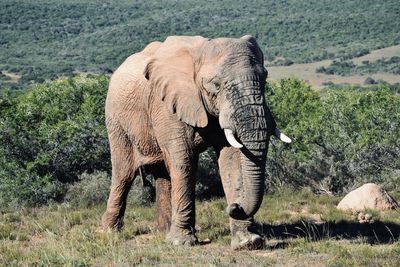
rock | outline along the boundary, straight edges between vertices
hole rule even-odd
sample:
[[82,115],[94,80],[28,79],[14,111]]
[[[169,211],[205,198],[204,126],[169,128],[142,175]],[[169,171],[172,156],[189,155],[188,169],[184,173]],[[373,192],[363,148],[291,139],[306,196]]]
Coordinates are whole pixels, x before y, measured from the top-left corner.
[[367,215],[366,213],[364,217],[366,221],[371,221],[372,217],[372,214],[367,213]]
[[372,219],[372,214],[361,212],[360,212],[357,217],[358,222],[361,223],[372,223],[375,221],[373,220]]
[[337,206],[338,209],[345,210],[359,211],[362,210],[367,209],[386,210],[391,209],[400,208],[398,202],[392,198],[389,194],[378,185],[372,183],[368,183],[352,191],[345,196],[340,202]]

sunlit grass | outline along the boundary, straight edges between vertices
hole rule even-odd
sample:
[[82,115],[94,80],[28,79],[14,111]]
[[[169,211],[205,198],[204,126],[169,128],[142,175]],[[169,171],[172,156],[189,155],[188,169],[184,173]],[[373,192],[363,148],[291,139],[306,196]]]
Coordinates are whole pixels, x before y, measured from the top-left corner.
[[[388,211],[384,212],[370,211],[375,221],[370,227],[389,227],[376,232],[376,236],[369,236],[364,233],[347,233],[346,227],[359,228],[355,213],[338,211],[335,206],[340,199],[333,197],[315,195],[307,190],[296,192],[290,191],[266,196],[255,220],[262,224],[267,235],[266,248],[259,251],[231,251],[229,247],[230,241],[229,220],[225,210],[226,204],[224,199],[197,202],[197,227],[199,239],[210,239],[210,244],[191,248],[171,246],[165,242],[165,234],[157,231],[153,222],[155,214],[155,207],[135,206],[128,204],[123,232],[117,233],[105,233],[100,230],[100,218],[105,208],[104,204],[89,208],[77,208],[62,204],[42,208],[26,209],[0,214],[0,266],[16,265],[29,266],[35,265],[46,266],[104,266],[165,265],[191,266],[196,265],[205,266],[263,266],[276,265],[291,266],[295,265],[306,266],[393,266],[400,261],[399,222],[399,211]],[[286,225],[284,229],[279,228]]]

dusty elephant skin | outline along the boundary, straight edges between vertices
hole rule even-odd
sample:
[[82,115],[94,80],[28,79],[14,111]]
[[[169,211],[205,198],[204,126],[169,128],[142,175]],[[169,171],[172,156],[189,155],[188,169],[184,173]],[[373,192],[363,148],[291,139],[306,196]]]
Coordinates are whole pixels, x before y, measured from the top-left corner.
[[[112,183],[106,211],[102,218],[102,224],[105,229],[118,230],[122,227],[127,196],[138,168],[142,166],[160,180],[159,184],[168,187],[165,183],[171,180],[171,214],[161,214],[159,220],[172,220],[166,239],[173,244],[193,245],[199,243],[194,233],[195,221],[195,176],[198,160],[198,155],[208,147],[213,146],[217,152],[219,168],[228,205],[227,210],[231,218],[232,247],[236,249],[247,248],[258,248],[263,240],[252,228],[252,219],[262,202],[265,165],[269,139],[272,133],[284,141],[291,140],[280,133],[268,108],[263,93],[267,72],[263,64],[263,55],[254,37],[208,39],[201,37],[169,37],[163,42],[152,42],[143,51],[131,56],[116,70],[111,79],[106,102],[106,121],[111,151],[112,169]],[[165,196],[159,196],[158,205],[166,203]]]

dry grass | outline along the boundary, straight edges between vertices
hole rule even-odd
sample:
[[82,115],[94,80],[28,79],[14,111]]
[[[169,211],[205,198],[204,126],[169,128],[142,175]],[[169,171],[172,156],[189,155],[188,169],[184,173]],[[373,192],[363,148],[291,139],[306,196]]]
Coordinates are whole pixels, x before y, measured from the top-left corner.
[[373,213],[375,223],[362,225],[357,222],[355,214],[338,211],[335,206],[339,199],[326,196],[316,196],[309,191],[305,190],[298,192],[288,192],[267,196],[256,218],[260,222],[260,226],[266,237],[266,246],[264,250],[234,252],[229,249],[230,237],[224,199],[219,199],[197,203],[197,225],[200,239],[211,238],[211,244],[189,248],[172,246],[165,243],[164,234],[156,231],[153,226],[154,208],[128,206],[124,230],[120,233],[102,233],[99,229],[100,217],[105,207],[101,205],[88,209],[79,209],[62,205],[58,205],[37,209],[24,209],[0,215],[0,266],[133,266],[137,265],[146,266],[301,266],[395,266],[400,260],[400,243],[399,239],[400,217],[398,211],[378,212]]
[[[289,77],[296,77],[306,81],[313,86],[319,88],[324,87],[324,84],[331,82],[337,84],[362,85],[367,77],[371,77],[375,80],[382,80],[392,84],[400,82],[400,75],[388,73],[377,73],[365,75],[340,76],[338,75],[329,75],[322,73],[316,73],[316,69],[323,66],[326,67],[332,63],[332,60],[324,60],[322,61],[304,64],[295,64],[288,66],[274,66],[268,67],[267,65],[269,76],[269,80],[278,80]],[[393,56],[400,56],[400,45],[394,46],[372,51],[367,55],[353,59],[354,64],[360,64],[364,61],[368,60],[372,62],[382,58],[389,58]]]

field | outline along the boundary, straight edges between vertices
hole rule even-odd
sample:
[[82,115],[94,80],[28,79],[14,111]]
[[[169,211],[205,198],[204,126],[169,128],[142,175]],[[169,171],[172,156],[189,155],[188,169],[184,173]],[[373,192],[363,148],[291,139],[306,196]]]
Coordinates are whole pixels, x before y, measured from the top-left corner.
[[[323,60],[310,63],[300,64],[292,64],[288,66],[267,66],[270,80],[277,80],[288,77],[296,77],[304,80],[314,87],[321,88],[329,84],[344,85],[344,84],[356,86],[363,86],[367,78],[370,77],[377,81],[383,81],[391,84],[400,83],[400,75],[392,73],[384,72],[379,69],[373,70],[371,73],[359,74],[349,72],[344,75],[318,73],[316,69],[323,67],[327,67],[332,64],[333,60]],[[369,54],[346,61],[351,62],[356,66],[360,66],[367,61],[372,64],[380,60],[388,59],[394,57],[400,57],[400,45],[398,45],[371,51]]]
[[372,214],[372,221],[362,224],[357,221],[357,214],[341,212],[334,208],[340,198],[314,194],[307,190],[297,192],[284,192],[266,196],[262,206],[256,217],[265,236],[266,244],[264,249],[256,251],[231,251],[229,247],[230,242],[228,220],[223,199],[216,199],[197,203],[197,226],[200,239],[210,239],[211,243],[190,248],[170,246],[164,240],[164,234],[156,231],[153,226],[154,208],[129,204],[125,218],[125,227],[121,233],[102,233],[99,227],[100,217],[105,208],[104,204],[89,208],[80,208],[57,204],[42,208],[18,210],[0,215],[0,265],[5,266],[61,266],[132,266],[137,265],[188,266],[396,266],[400,260],[400,218],[398,210],[385,212],[367,211]]

